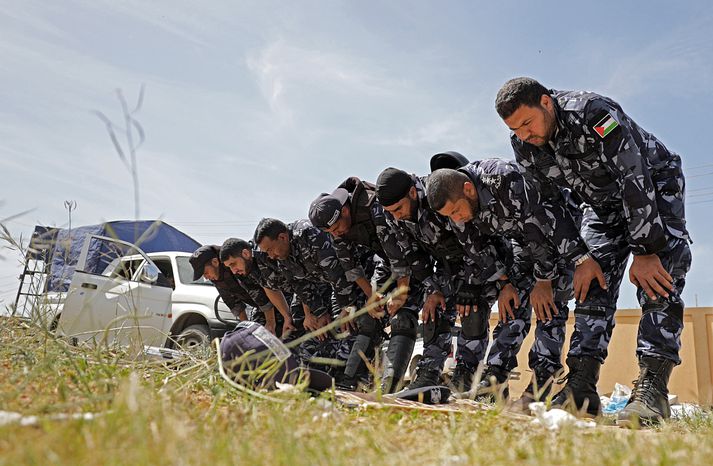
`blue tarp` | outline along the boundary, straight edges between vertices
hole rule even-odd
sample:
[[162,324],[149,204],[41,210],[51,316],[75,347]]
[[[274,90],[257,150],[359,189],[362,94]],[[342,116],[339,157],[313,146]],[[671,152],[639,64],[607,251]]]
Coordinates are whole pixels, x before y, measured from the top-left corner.
[[[67,291],[84,243],[86,236],[92,234],[118,239],[137,245],[140,249],[147,253],[169,251],[194,252],[201,244],[172,226],[160,221],[110,221],[102,224],[78,227],[71,230],[63,229],[58,230],[52,256],[46,291]],[[90,246],[85,271],[100,273],[112,259],[122,254],[121,251],[109,250],[106,243],[94,241]],[[129,252],[124,251],[123,254],[136,254],[133,251]]]

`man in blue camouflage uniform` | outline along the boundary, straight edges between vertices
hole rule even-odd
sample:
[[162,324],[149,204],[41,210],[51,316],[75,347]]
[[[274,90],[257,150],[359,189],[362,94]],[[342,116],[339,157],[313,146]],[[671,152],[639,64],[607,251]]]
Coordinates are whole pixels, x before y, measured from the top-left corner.
[[[260,272],[253,259],[253,246],[250,242],[236,238],[227,238],[220,249],[219,256],[220,260],[233,274],[237,282],[241,284],[258,307],[267,316],[271,310],[273,317],[265,319],[258,315],[254,320],[269,329],[278,324],[277,332],[272,331],[275,335],[287,337],[290,332],[296,330],[285,298],[281,290],[273,290],[262,286]],[[274,309],[278,309],[279,315],[274,318]]]
[[380,199],[390,198],[385,208],[389,213],[388,222],[404,236],[410,248],[420,252],[420,256],[401,265],[414,281],[421,284],[425,293],[422,317],[424,328],[424,355],[419,364],[417,381],[425,385],[436,383],[452,343],[451,330],[456,318],[456,313],[460,311],[462,328],[458,338],[457,364],[451,383],[456,391],[470,391],[475,371],[485,355],[488,344],[488,322],[490,311],[497,294],[494,281],[501,275],[509,249],[508,244],[500,238],[484,238],[481,248],[483,261],[500,270],[483,280],[473,280],[474,275],[468,266],[463,248],[450,226],[447,218],[441,216],[431,209],[426,198],[424,182],[427,177],[419,177],[394,168],[388,168],[382,172],[377,183],[377,193]]
[[[530,315],[529,291],[534,284],[532,260],[525,260],[524,251],[516,242],[514,248],[509,240],[499,237],[507,246],[500,260],[488,250],[483,250],[480,235],[472,236],[473,231],[458,225],[451,225],[465,251],[465,275],[473,283],[486,282],[481,288],[481,296],[490,296],[489,302],[493,302],[499,294],[498,288],[503,286],[509,281],[516,284],[517,294],[521,309],[513,310],[505,292],[499,299],[499,322],[493,332],[494,340],[489,352],[486,369],[472,395],[483,401],[491,401],[498,395],[506,397],[510,394],[506,381],[499,387],[491,385],[493,380],[504,381],[517,364],[516,356],[523,340],[529,331],[531,319],[514,319],[515,315]],[[567,302],[571,297],[573,267],[558,263],[558,277],[553,285],[555,295],[554,299],[558,313],[548,320],[538,320],[533,345],[529,354],[529,366],[533,371],[533,376],[523,395],[514,407],[525,411],[530,402],[545,399],[549,394],[555,378],[562,372],[561,355],[565,337],[565,328],[568,312]],[[432,156],[430,164],[432,172],[441,168],[459,169],[468,164],[469,160],[457,152],[449,151]],[[569,192],[564,192],[569,212],[577,223],[581,220],[581,214],[577,204]],[[485,345],[478,352],[484,353],[488,342],[487,338],[469,341],[469,346],[479,343]],[[511,248],[519,258],[517,267],[513,267]],[[459,354],[464,347],[459,338]],[[489,316],[489,307],[483,317]]]
[[[359,301],[366,303],[381,299],[378,289],[382,293],[396,289],[395,283],[387,289],[382,289],[392,277],[391,260],[400,261],[410,252],[402,249],[398,231],[393,230],[386,220],[387,214],[376,198],[375,185],[351,176],[330,194],[323,193],[310,204],[309,218],[314,225],[332,235],[335,250],[346,272],[346,277],[360,287],[364,297]],[[394,315],[386,318],[382,306],[372,308],[369,313],[361,315],[356,321],[356,340],[345,370],[345,379],[340,386],[352,389],[356,384],[353,377],[362,361],[360,353],[372,357],[376,346],[381,341],[384,325],[390,325],[391,329],[389,343],[385,353],[382,389],[387,393],[397,390],[406,371],[415,345],[418,323],[413,317],[419,312],[422,296],[415,290],[409,290],[405,304]],[[372,276],[368,276],[358,259],[365,249],[376,256],[376,266]]]
[[348,280],[334,249],[330,236],[315,227],[307,220],[299,220],[287,225],[277,219],[262,219],[256,229],[254,241],[258,248],[270,258],[275,272],[292,285],[295,292],[302,302],[305,310],[305,327],[310,330],[315,330],[321,327],[317,321],[320,317],[331,314],[330,306],[323,302],[318,292],[314,292],[314,288],[324,283],[332,287],[335,301],[340,309],[353,305],[355,297],[353,286]]
[[[308,220],[299,220],[287,225],[276,219],[267,218],[260,221],[255,232],[254,241],[261,253],[254,255],[260,271],[263,286],[272,290],[286,290],[294,292],[292,304],[292,316],[295,321],[302,320],[297,316],[304,315],[302,326],[307,331],[315,331],[327,325],[344,309],[355,304],[355,295],[352,284],[347,280],[343,269],[336,255],[329,235],[312,226]],[[332,331],[304,342],[300,350],[304,359],[311,357],[335,353],[339,359],[344,359],[348,356],[353,339],[339,339]]]
[[[496,110],[513,132],[511,141],[518,163],[542,182],[572,189],[586,205],[581,232],[591,250],[594,259],[581,262],[575,273],[576,325],[568,361],[570,369],[567,385],[554,401],[564,403],[568,397],[580,408],[585,402],[598,405],[596,386],[600,366],[607,355],[607,348],[614,325],[617,298],[630,252],[635,255],[628,276],[636,286],[642,313],[637,340],[640,374],[628,405],[618,416],[618,422],[624,425],[634,422],[657,422],[670,416],[667,385],[673,367],[681,362],[679,356],[684,306],[681,295],[691,260],[690,239],[685,225],[684,204],[685,183],[679,155],[669,151],[660,141],[637,125],[613,100],[593,93],[548,90],[532,78],[517,78],[507,82],[500,90],[496,99]],[[604,273],[607,283],[592,282],[594,268],[598,262]]]
[[[220,261],[229,269],[256,303],[268,299],[272,306],[279,311],[276,321],[282,326],[276,333],[288,344],[306,333],[303,325],[304,313],[301,303],[288,283],[272,274],[269,286],[264,279],[262,271],[269,276],[272,269],[265,264],[271,260],[266,255],[254,249],[253,243],[235,238],[228,238],[220,249]],[[292,349],[296,357],[304,364],[319,368],[338,378],[341,374],[340,368],[332,365],[316,364],[312,361],[319,359],[330,359],[344,361],[349,353],[351,339],[337,339],[324,337],[320,339],[311,339]],[[328,286],[321,286],[320,293],[324,302],[331,301],[332,289]],[[260,323],[264,319],[258,313],[253,319]]]
[[[506,383],[509,372],[517,365],[516,356],[530,327],[531,315],[533,307],[538,321],[534,344],[530,352],[529,364],[533,371],[533,381],[523,396],[533,399],[541,398],[552,378],[561,368],[561,354],[568,311],[567,302],[571,297],[571,264],[588,252],[562,196],[557,193],[545,195],[533,179],[523,175],[514,163],[498,159],[490,159],[471,163],[458,170],[444,169],[435,171],[428,180],[428,200],[432,207],[451,219],[453,228],[474,265],[472,273],[480,276],[482,280],[495,276],[499,278],[498,308],[501,322],[495,330],[495,341],[488,359],[487,368],[478,388],[483,394],[489,389],[506,393]],[[492,264],[482,260],[483,237],[506,237],[513,242],[513,260],[503,272]],[[508,338],[501,338],[498,332],[508,332]],[[509,319],[507,326],[501,324]]]
[[255,308],[259,313],[253,317],[260,321],[272,333],[276,333],[274,309],[264,296],[254,295],[248,291],[240,279],[221,263],[219,257],[220,247],[216,245],[204,245],[197,249],[189,259],[194,272],[193,279],[198,280],[202,277],[212,282],[226,306],[230,309],[235,318],[239,320],[248,320],[247,311],[248,306]]

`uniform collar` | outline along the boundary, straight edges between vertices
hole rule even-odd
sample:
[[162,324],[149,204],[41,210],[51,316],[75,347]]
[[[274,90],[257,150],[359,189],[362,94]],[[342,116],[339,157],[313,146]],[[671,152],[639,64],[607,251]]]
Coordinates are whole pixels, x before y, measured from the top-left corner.
[[460,170],[466,173],[473,184],[476,190],[478,197],[478,203],[479,211],[489,210],[491,205],[495,203],[495,199],[491,192],[482,181],[480,177],[481,173],[477,166],[472,166]]
[[412,176],[416,190],[417,194],[417,198],[416,221],[419,221],[422,216],[424,209],[428,209],[428,203],[425,191],[424,184],[420,177],[416,176]]
[[553,101],[555,111],[556,125],[555,133],[548,143],[547,148],[557,152],[568,153],[572,151],[575,146],[571,138],[571,132],[566,124],[565,112],[560,105],[559,102],[554,94],[555,91],[551,91],[550,95]]

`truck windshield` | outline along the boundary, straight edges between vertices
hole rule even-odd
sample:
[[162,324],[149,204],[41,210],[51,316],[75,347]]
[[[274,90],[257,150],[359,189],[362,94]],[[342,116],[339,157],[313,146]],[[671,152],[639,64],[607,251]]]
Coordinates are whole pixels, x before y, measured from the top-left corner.
[[189,261],[189,257],[182,256],[184,257],[176,257],[176,261],[178,270],[179,279],[181,283],[186,284],[192,284],[207,285],[212,286],[211,282],[202,277],[200,277],[197,281],[193,281],[193,269]]

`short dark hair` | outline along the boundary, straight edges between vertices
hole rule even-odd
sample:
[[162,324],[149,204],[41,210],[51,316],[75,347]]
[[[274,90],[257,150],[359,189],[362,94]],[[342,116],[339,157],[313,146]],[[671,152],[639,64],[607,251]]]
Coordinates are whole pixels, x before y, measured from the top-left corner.
[[219,257],[222,263],[230,258],[237,258],[242,256],[242,251],[246,249],[253,249],[250,243],[242,239],[236,238],[227,238],[221,247]]
[[279,234],[287,232],[287,225],[278,219],[270,218],[263,218],[257,225],[254,235],[254,240],[255,244],[259,244],[266,237],[272,240],[275,240]]
[[533,78],[525,77],[519,77],[508,80],[499,90],[496,97],[495,106],[496,110],[502,119],[510,117],[520,106],[525,105],[531,107],[539,107],[542,95],[549,95],[549,91],[541,84]]
[[430,174],[427,180],[426,190],[427,198],[430,208],[436,211],[440,211],[448,201],[455,201],[463,198],[463,184],[469,180],[467,175],[457,170],[443,168],[445,169],[439,169]]

